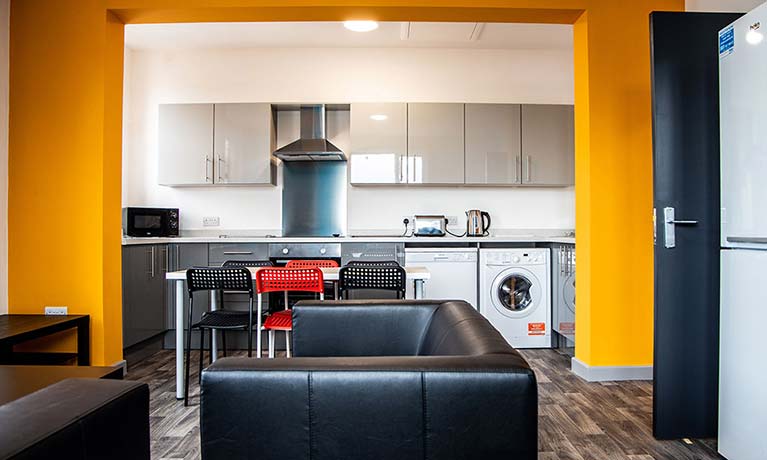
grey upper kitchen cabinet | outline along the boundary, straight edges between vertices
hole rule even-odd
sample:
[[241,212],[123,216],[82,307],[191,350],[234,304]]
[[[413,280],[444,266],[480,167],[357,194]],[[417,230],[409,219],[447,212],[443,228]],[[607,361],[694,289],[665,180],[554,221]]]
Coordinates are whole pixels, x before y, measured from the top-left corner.
[[162,185],[195,185],[212,184],[214,175],[213,167],[214,117],[214,104],[161,104],[159,108],[158,183]]
[[122,263],[123,281],[123,347],[126,348],[164,332],[165,328],[165,275],[167,271],[167,245],[136,245],[134,246],[124,246],[122,251],[123,257]]
[[522,184],[532,185],[565,186],[574,184],[574,108],[570,105],[522,105],[521,114]]
[[228,103],[214,105],[214,141],[215,171],[214,182],[218,184],[276,184],[276,165],[271,154],[276,148],[276,131],[271,106],[267,103]]
[[408,141],[407,103],[352,103],[351,107],[350,124],[350,175],[352,184],[398,184],[407,182],[407,172],[406,168]]
[[408,142],[407,175],[409,184],[464,184],[464,103],[410,103],[408,107]]
[[174,186],[213,184],[217,185],[232,184],[276,184],[276,166],[272,157],[276,142],[276,133],[270,104],[260,103],[229,103],[223,104],[164,104],[159,106],[159,163],[158,184]]
[[520,105],[516,104],[465,104],[465,183],[469,185],[517,185],[521,183],[521,148]]

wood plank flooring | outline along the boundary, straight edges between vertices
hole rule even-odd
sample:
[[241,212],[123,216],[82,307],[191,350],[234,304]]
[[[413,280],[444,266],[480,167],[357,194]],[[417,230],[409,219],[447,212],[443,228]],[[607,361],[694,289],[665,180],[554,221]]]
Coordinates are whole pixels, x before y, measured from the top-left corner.
[[[651,434],[652,406],[652,383],[646,381],[595,383],[587,383],[569,372],[569,357],[554,350],[526,350],[521,352],[536,371],[539,384],[539,459],[546,460],[710,460],[719,459],[714,440],[693,440],[690,445],[681,441],[656,441]],[[148,383],[151,391],[150,412],[152,455],[153,460],[199,459],[199,425],[197,376],[195,371],[197,354],[192,355],[192,379],[190,406],[185,408],[183,402],[175,400],[175,356],[173,350],[162,350],[131,367],[126,378]]]

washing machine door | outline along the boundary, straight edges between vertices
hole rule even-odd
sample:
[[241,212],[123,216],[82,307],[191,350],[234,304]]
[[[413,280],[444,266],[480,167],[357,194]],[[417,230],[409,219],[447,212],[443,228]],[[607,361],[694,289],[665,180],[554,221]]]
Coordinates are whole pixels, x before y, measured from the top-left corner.
[[575,313],[575,275],[571,274],[566,277],[562,285],[562,293],[563,301],[569,311],[574,315]]
[[501,272],[495,279],[491,288],[491,297],[493,305],[500,314],[512,318],[523,318],[533,313],[541,301],[541,284],[535,275],[526,269],[519,267],[514,267]]

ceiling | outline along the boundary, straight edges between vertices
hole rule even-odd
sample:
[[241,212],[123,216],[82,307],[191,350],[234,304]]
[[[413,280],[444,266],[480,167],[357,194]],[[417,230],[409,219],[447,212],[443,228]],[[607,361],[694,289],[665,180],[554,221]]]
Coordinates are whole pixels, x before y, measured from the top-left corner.
[[572,50],[572,25],[489,23],[464,23],[382,22],[378,29],[371,32],[361,33],[349,31],[339,22],[274,22],[270,23],[199,23],[126,25],[125,30],[125,46],[132,49],[178,50],[189,49],[311,47],[383,47],[497,49]]

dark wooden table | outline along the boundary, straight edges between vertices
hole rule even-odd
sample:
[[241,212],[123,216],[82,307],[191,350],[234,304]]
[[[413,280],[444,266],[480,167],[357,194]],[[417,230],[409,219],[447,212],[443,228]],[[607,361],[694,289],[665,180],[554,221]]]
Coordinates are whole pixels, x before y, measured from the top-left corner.
[[0,366],[0,405],[7,403],[68,378],[93,378],[122,379],[123,371],[121,367],[60,366]]
[[12,314],[8,315],[0,315],[0,362],[7,363],[13,359],[13,346],[20,343],[57,333],[65,330],[77,328],[77,365],[87,367],[90,363],[90,348],[89,315],[63,315],[59,316],[49,315],[33,315]]

